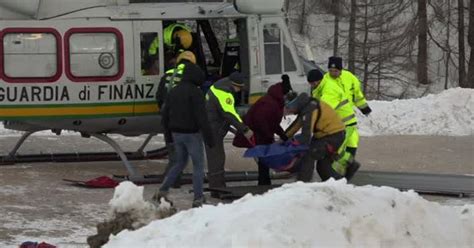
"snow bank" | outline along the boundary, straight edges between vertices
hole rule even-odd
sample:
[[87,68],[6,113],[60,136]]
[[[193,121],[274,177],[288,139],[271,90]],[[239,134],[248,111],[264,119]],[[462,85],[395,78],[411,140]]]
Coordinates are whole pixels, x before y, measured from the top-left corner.
[[183,211],[169,218],[155,221],[144,227],[135,231],[123,231],[116,236],[111,236],[109,243],[105,247],[354,247],[471,247],[474,241],[474,205],[450,207],[426,201],[414,192],[401,192],[393,188],[368,186],[356,187],[348,184],[343,180],[338,181],[330,180],[324,183],[313,183],[309,184],[299,183],[287,184],[262,196],[247,196],[230,204],[214,206],[206,205],[202,208]]
[[358,117],[359,129],[362,136],[401,135],[434,135],[455,136],[474,135],[474,90],[470,89],[452,88],[444,91],[436,95],[429,95],[425,97],[417,99],[386,101],[369,101],[372,112],[368,118],[359,113]]

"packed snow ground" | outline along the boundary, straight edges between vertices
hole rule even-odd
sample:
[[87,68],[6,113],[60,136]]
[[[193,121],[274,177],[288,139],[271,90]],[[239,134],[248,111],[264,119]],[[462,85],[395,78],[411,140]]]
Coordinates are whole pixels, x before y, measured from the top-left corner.
[[[356,110],[358,117],[358,127],[362,136],[403,135],[430,135],[457,136],[474,135],[474,89],[451,88],[436,95],[429,95],[425,97],[417,99],[398,100],[390,101],[369,101],[369,105],[373,110],[369,117],[365,117]],[[20,132],[4,129],[3,124],[0,124],[0,136],[20,135]],[[37,133],[40,135],[56,135],[48,131],[44,131]],[[282,125],[288,125],[292,118],[287,118]],[[67,135],[76,133],[70,132],[64,132]]]
[[[135,231],[124,231],[113,237],[105,247],[289,247],[472,247],[474,243],[474,205],[456,206],[445,206],[425,200],[413,192],[401,192],[393,188],[368,186],[358,187],[348,184],[343,180],[330,180],[324,183],[292,183],[273,190],[261,196],[248,195],[230,204],[214,206],[206,205],[201,208],[184,211],[165,219],[153,221],[148,225]],[[143,191],[138,187],[128,183],[127,187],[117,188],[134,197],[129,197],[140,204],[142,200],[135,197]],[[114,208],[130,208],[133,203],[126,199],[121,204],[114,200]]]

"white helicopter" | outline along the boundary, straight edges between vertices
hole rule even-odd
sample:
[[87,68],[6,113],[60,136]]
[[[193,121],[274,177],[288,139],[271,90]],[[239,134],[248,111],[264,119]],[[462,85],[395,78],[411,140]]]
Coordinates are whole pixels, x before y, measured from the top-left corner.
[[[305,68],[311,65],[299,57],[286,23],[282,0],[236,0],[232,3],[213,1],[189,3],[185,1],[159,1],[155,2],[135,0],[41,0],[31,1],[1,0],[0,5],[0,118],[6,128],[25,132],[8,155],[3,157],[0,163],[46,160],[37,156],[17,156],[17,152],[22,144],[32,133],[43,130],[51,130],[59,135],[63,129],[79,132],[85,137],[93,136],[111,145],[125,165],[131,177],[141,176],[127,160],[160,156],[165,153],[165,149],[142,152],[152,136],[162,132],[155,97],[159,80],[165,70],[164,46],[160,45],[158,51],[158,73],[145,73],[144,55],[148,48],[150,38],[157,38],[163,45],[163,31],[166,24],[176,22],[189,24],[193,30],[193,50],[197,56],[198,64],[214,79],[228,75],[229,68],[237,61],[241,71],[249,77],[249,95],[242,97],[241,104],[245,106],[254,102],[265,93],[270,85],[280,81],[281,74],[289,74],[295,91],[308,91],[309,87],[304,80]],[[111,133],[129,136],[149,135],[136,153],[125,153],[116,142],[106,135]],[[213,25],[213,21],[224,21],[233,33],[222,52],[216,37],[220,30]],[[107,154],[97,154],[102,161]],[[62,160],[68,160],[65,153]],[[88,161],[94,157],[88,154]],[[108,155],[117,158],[116,154]]]

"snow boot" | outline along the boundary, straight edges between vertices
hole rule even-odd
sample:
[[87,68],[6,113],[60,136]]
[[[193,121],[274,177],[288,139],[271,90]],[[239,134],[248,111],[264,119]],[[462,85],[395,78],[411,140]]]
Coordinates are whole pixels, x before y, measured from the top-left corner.
[[158,191],[153,195],[152,199],[152,203],[157,206],[159,206],[161,202],[162,197],[163,199],[163,200],[167,202],[172,206],[173,206],[173,202],[168,198],[169,192],[165,191]]
[[361,165],[360,164],[360,163],[355,160],[353,160],[353,161],[349,163],[346,169],[346,171],[345,178],[348,180],[346,181],[350,181],[355,174],[359,169]]
[[204,197],[199,198],[195,199],[194,199],[192,204],[192,208],[196,208],[200,207],[206,202]]

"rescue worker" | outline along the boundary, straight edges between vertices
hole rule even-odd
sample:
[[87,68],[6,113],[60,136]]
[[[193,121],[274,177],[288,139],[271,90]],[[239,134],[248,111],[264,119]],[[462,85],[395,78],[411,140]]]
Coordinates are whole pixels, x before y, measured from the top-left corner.
[[[244,123],[254,132],[255,138],[255,145],[267,145],[275,142],[274,136],[275,134],[279,136],[281,140],[285,141],[288,139],[285,134],[283,129],[280,124],[282,120],[284,111],[285,97],[292,89],[288,75],[282,75],[282,82],[277,83],[269,87],[267,93],[254,104],[250,108],[243,119]],[[271,185],[270,172],[268,167],[260,162],[258,162],[258,185]],[[234,141],[238,139],[237,135]]]
[[297,170],[297,180],[308,182],[312,180],[314,169],[315,160],[317,160],[317,171],[323,182],[330,178],[340,179],[344,176],[344,172],[337,167],[335,161],[342,155],[338,151],[345,153],[344,145],[345,133],[345,126],[336,112],[327,104],[322,101],[309,97],[306,93],[302,93],[297,98],[286,105],[285,112],[292,114],[297,114],[297,118],[290,125],[286,131],[286,135],[291,138],[302,128],[302,133],[298,140],[301,144],[309,146],[309,150],[301,159],[299,163],[294,169]]
[[[185,51],[180,54],[177,59],[177,66],[174,68],[167,71],[165,75],[161,78],[156,95],[157,104],[160,113],[167,96],[167,93],[179,83],[181,82],[186,65],[189,63],[195,64],[196,60],[194,54],[188,51]],[[172,144],[165,141],[168,153],[168,165],[165,170],[165,174],[168,172],[175,162],[175,157],[173,153],[174,149],[172,148]],[[179,174],[173,187],[178,189],[181,185],[180,183],[181,179],[181,174]]]
[[210,124],[207,115],[205,97],[199,86],[204,82],[205,76],[202,70],[196,65],[188,61],[184,61],[185,68],[181,82],[171,89],[163,106],[162,115],[162,123],[164,130],[166,142],[172,144],[175,158],[172,167],[167,174],[158,192],[154,195],[153,200],[158,201],[163,197],[166,199],[171,186],[187,164],[189,155],[193,163],[193,184],[194,198],[192,206],[197,207],[201,206],[204,202],[203,190],[204,170],[204,141],[211,150],[214,146],[214,140]]
[[[340,85],[346,95],[347,99],[349,99],[353,107],[358,108],[366,117],[371,113],[371,109],[369,106],[361,89],[360,80],[359,82],[358,78],[349,71],[343,69],[343,61],[341,57],[333,57],[335,56],[329,58],[328,63],[328,72],[324,76],[324,80],[329,81],[333,81]],[[355,123],[348,128],[354,129],[350,131],[351,135],[347,141],[347,150],[355,157],[359,141],[359,134]]]
[[241,91],[245,86],[246,81],[244,76],[239,72],[233,72],[232,74],[218,81],[212,85],[206,95],[208,116],[212,127],[215,139],[215,147],[206,147],[206,151],[208,164],[208,179],[210,188],[225,187],[225,171],[224,167],[225,163],[224,137],[231,128],[231,126],[237,130],[235,131],[241,133],[249,140],[251,140],[253,136],[253,132],[243,123],[241,118],[235,108],[235,103],[234,94]]
[[[193,40],[191,32],[192,32],[191,28],[184,24],[174,23],[167,26],[163,31],[164,54],[165,60],[168,64],[164,65],[166,69],[172,67],[172,58],[176,56],[180,52],[188,49],[192,46]],[[155,56],[158,54],[159,44],[159,40],[157,36],[151,43],[149,47],[148,52],[149,56]]]
[[[315,69],[308,72],[307,79],[312,88],[312,97],[327,104],[336,111],[336,112],[341,119],[345,126],[345,140],[344,149],[346,149],[349,143],[354,131],[356,131],[356,127],[357,121],[353,107],[342,88],[335,80],[330,80],[326,77],[324,79],[322,74],[319,70]],[[341,167],[339,170],[340,174],[346,175],[347,179],[351,178],[359,168],[360,164],[351,162],[354,161],[354,155],[348,151],[347,153],[340,152],[341,156],[338,162]]]

